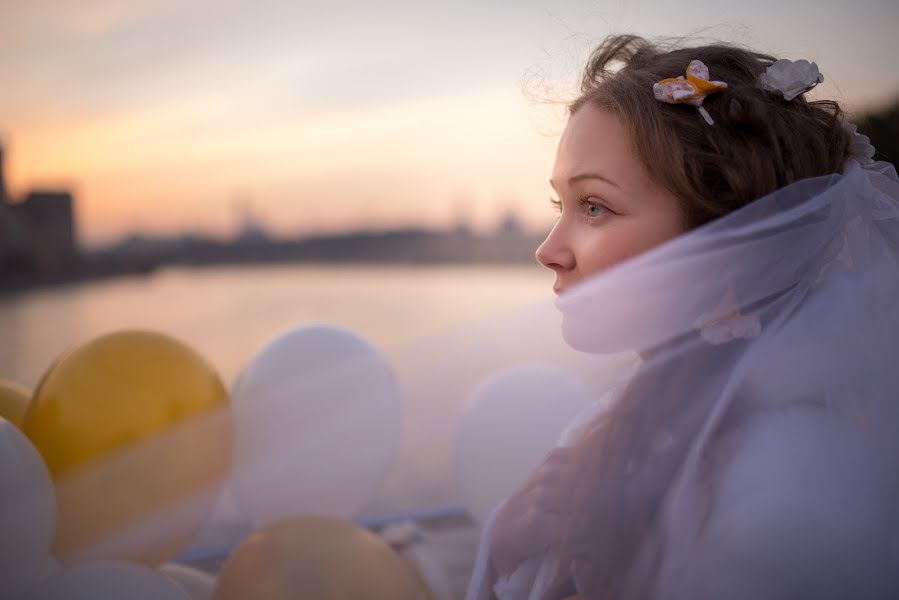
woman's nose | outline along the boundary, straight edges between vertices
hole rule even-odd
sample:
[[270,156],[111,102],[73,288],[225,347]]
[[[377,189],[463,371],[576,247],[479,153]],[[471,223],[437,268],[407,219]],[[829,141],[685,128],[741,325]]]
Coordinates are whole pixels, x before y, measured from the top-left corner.
[[559,223],[557,223],[544,241],[537,249],[535,253],[535,257],[540,264],[555,271],[563,271],[573,268],[575,262],[574,255],[566,241]]

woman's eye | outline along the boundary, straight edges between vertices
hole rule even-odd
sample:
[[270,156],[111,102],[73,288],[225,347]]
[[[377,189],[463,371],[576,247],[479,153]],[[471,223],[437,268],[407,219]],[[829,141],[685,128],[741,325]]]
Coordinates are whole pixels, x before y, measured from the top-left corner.
[[560,200],[551,197],[550,196],[549,201],[554,210],[560,213],[562,212],[562,204]]
[[589,218],[595,218],[600,217],[610,212],[605,206],[587,198],[580,199],[580,202],[584,215]]

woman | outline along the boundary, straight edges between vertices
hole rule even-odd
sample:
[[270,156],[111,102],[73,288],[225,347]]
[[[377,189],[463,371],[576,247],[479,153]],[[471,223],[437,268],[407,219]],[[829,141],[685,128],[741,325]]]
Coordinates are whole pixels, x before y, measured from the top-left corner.
[[633,377],[615,392],[609,409],[590,421],[572,445],[552,452],[530,479],[494,512],[485,531],[468,598],[555,599],[575,595],[590,599],[898,598],[899,590],[899,407],[899,186],[893,166],[871,161],[873,151],[845,120],[836,102],[806,100],[803,94],[823,79],[813,63],[787,61],[725,45],[664,49],[632,35],[608,38],[592,56],[559,146],[552,181],[561,215],[536,257],[554,273],[566,341],[586,352],[636,349],[643,360]]

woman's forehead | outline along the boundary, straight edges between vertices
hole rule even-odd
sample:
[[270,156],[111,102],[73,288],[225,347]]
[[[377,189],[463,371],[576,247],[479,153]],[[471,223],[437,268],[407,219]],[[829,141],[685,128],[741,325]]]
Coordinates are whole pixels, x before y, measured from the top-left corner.
[[589,105],[585,105],[572,115],[560,139],[552,179],[553,183],[557,186],[578,175],[599,170],[616,170],[629,169],[629,164],[638,160],[632,149],[627,131],[615,114]]

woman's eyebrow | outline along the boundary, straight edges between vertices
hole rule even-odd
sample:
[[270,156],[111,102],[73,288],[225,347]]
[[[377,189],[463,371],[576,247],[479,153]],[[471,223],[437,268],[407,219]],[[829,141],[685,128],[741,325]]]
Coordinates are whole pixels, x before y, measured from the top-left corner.
[[[583,180],[594,179],[602,181],[616,187],[620,188],[621,186],[610,179],[600,174],[591,172],[575,175],[568,179],[567,183],[569,187],[578,182]],[[549,182],[551,186],[555,189],[555,184],[552,179]]]

